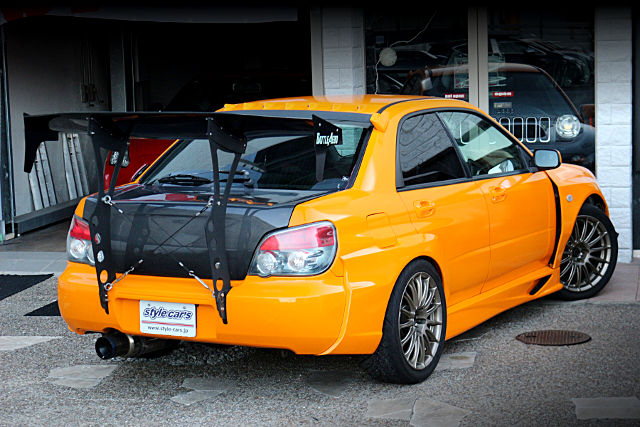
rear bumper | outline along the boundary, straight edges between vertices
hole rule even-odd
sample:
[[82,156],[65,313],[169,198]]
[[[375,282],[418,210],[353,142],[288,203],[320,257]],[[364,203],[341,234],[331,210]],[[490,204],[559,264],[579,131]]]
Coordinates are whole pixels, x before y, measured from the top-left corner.
[[344,316],[347,295],[344,288],[342,277],[336,276],[330,271],[318,276],[303,278],[263,278],[248,276],[244,281],[234,282],[227,298],[228,324],[224,325],[218,314],[214,300],[209,292],[194,279],[188,279],[131,275],[116,284],[109,293],[109,315],[100,306],[95,268],[87,265],[70,262],[58,281],[58,297],[61,314],[71,330],[80,334],[91,331],[104,333],[112,328],[131,335],[152,336],[140,332],[139,300],[196,304],[197,330],[195,338],[177,338],[191,341],[289,349],[298,354],[320,354],[329,348],[339,337]]

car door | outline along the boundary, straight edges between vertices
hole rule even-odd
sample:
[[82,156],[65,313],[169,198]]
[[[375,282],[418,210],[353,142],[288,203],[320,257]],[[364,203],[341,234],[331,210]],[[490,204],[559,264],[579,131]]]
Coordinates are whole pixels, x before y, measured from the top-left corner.
[[423,235],[429,247],[440,256],[438,262],[443,272],[443,279],[449,291],[448,306],[479,294],[487,276],[490,259],[490,244],[488,211],[483,193],[465,170],[453,142],[437,114],[419,112],[405,117],[399,124],[396,155],[396,184],[398,192],[409,212],[411,220],[418,233]]
[[543,267],[547,264],[552,253],[555,235],[555,204],[553,188],[551,182],[545,173],[530,170],[522,148],[490,120],[478,114],[457,111],[438,113],[451,133],[472,177],[484,195],[489,214],[490,223],[491,261],[488,276],[482,291],[486,291],[535,270]]

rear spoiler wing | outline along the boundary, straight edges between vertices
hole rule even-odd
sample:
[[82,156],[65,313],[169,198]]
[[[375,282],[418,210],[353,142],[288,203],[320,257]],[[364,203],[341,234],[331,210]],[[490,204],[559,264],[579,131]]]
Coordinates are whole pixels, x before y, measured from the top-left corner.
[[[111,250],[110,225],[111,210],[115,204],[112,199],[123,158],[129,144],[129,138],[163,139],[169,137],[180,139],[209,139],[214,173],[214,194],[206,205],[212,207],[204,229],[209,255],[213,282],[212,295],[216,300],[217,309],[224,323],[227,323],[226,297],[231,287],[226,254],[225,233],[226,209],[233,180],[228,179],[222,192],[220,186],[218,156],[218,150],[234,154],[229,176],[234,176],[241,156],[246,150],[246,138],[242,129],[245,121],[253,119],[249,116],[239,116],[240,120],[229,121],[230,115],[223,113],[162,113],[154,112],[132,113],[104,112],[100,113],[70,113],[34,116],[25,115],[25,156],[24,171],[28,173],[32,170],[38,148],[43,141],[58,140],[58,132],[87,134],[91,140],[99,172],[98,177],[99,182],[96,206],[89,219],[89,224],[101,305],[108,315],[109,311],[108,292],[116,282],[124,277],[116,278],[116,272]],[[105,193],[103,166],[105,162],[101,149],[119,152],[109,188]],[[223,285],[218,289],[220,280]]]

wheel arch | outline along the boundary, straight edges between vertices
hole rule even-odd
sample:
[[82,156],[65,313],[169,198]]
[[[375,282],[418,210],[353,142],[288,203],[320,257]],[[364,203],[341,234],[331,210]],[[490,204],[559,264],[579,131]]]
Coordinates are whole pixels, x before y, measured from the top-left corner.
[[594,193],[590,195],[589,195],[583,204],[590,204],[595,206],[604,212],[608,215],[608,209],[607,205],[605,201],[601,195]]
[[440,265],[436,260],[436,259],[429,255],[421,255],[414,258],[404,266],[398,277],[402,274],[411,263],[421,260],[427,261],[429,263],[435,268],[440,278],[445,294],[445,300],[448,301],[449,295],[449,290],[447,284],[446,278],[446,274],[443,274],[443,271]]

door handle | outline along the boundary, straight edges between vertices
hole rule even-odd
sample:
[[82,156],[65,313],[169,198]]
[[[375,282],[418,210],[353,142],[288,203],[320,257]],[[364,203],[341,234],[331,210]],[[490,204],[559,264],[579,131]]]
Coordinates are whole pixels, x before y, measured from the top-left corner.
[[414,204],[415,211],[418,218],[424,218],[433,215],[435,212],[435,204],[430,201],[422,200],[424,201],[415,201]]
[[494,187],[490,187],[489,190],[492,197],[493,204],[494,203],[498,203],[504,201],[506,198],[506,188],[502,186],[496,186]]

